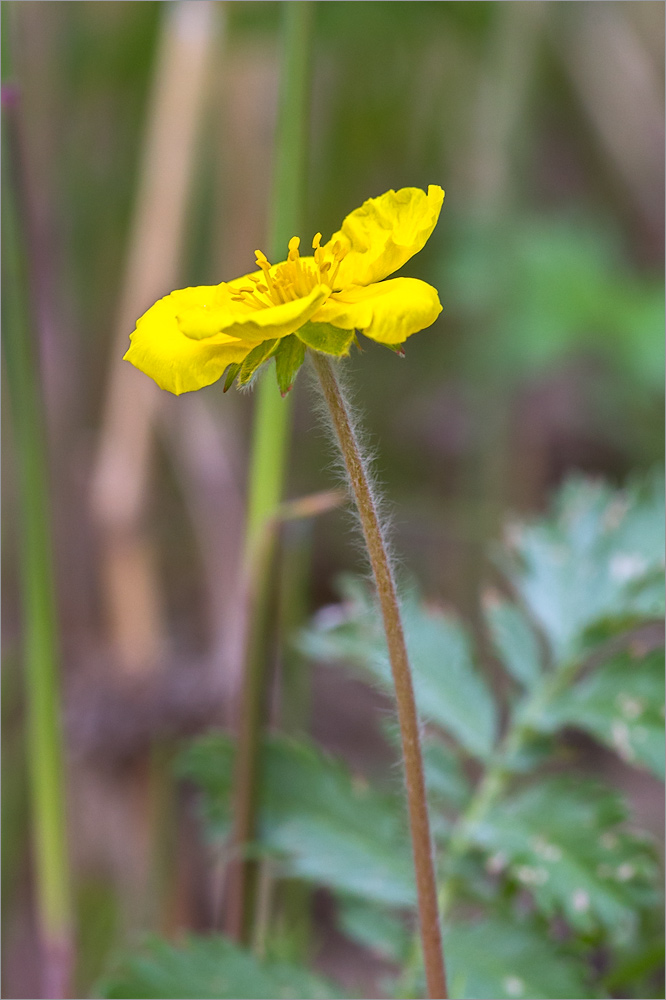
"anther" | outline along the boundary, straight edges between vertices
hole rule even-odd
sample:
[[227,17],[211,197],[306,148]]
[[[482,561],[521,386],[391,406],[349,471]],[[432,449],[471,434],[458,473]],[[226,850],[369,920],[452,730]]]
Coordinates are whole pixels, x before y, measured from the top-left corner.
[[294,235],[289,241],[288,246],[289,250],[288,259],[293,261],[299,259],[299,252],[300,238]]
[[256,263],[263,271],[267,271],[272,266],[263,252],[259,250],[255,250]]
[[321,233],[317,233],[313,239],[312,245],[312,249],[316,251],[320,247],[322,235]]

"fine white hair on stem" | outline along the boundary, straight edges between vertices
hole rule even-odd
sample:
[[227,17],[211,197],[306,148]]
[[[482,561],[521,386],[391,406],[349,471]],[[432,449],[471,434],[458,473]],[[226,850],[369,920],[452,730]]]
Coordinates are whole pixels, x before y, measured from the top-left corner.
[[350,485],[354,494],[376,583],[394,686],[401,733],[410,829],[416,878],[418,912],[428,996],[446,998],[447,990],[433,853],[421,748],[421,732],[415,700],[411,672],[394,577],[386,550],[385,531],[379,520],[379,499],[376,487],[370,484],[353,410],[338,381],[334,365],[324,354],[312,353],[311,359],[317,373],[349,474]]
[[[376,452],[363,425],[362,415],[354,401],[354,391],[348,379],[344,361],[334,361],[335,375],[361,459],[379,524],[383,543],[394,575],[396,571],[396,560],[392,543],[392,524],[391,513],[376,472]],[[348,471],[323,393],[321,385],[311,362],[308,373],[314,398],[314,410],[332,446],[329,467],[335,477],[343,481],[351,501],[348,509],[356,528],[361,529],[360,519],[354,498]],[[368,553],[361,536],[360,542],[364,559],[368,561]]]

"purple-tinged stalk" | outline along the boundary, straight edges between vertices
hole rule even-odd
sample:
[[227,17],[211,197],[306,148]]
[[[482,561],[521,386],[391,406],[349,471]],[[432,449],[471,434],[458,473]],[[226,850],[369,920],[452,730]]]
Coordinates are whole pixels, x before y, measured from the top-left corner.
[[392,672],[400,727],[411,836],[416,879],[419,922],[428,994],[429,998],[447,998],[447,992],[432,845],[425,786],[419,727],[410,668],[394,576],[378,511],[378,502],[371,483],[367,462],[355,431],[350,407],[344,396],[331,362],[323,353],[311,351],[310,356],[315,369],[342,456],[361,523],[368,556],[376,583]]

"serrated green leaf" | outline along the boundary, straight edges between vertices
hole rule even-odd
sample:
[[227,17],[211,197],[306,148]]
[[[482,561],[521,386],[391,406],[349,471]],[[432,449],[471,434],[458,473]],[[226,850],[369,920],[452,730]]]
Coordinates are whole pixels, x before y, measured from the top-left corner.
[[226,375],[223,387],[223,392],[227,392],[232,385],[241,367],[241,364],[230,364],[226,370]]
[[98,987],[97,994],[109,1000],[143,1000],[147,998],[194,1000],[223,1000],[227,998],[322,998],[343,997],[342,993],[331,983],[305,969],[279,962],[260,962],[249,952],[220,937],[193,937],[178,947],[158,938],[151,938],[140,951],[122,958],[116,968]]
[[[529,526],[515,527],[509,534],[511,556],[505,563],[509,576],[526,606],[547,637],[553,658],[557,662],[581,655],[587,648],[590,629],[615,618],[623,629],[629,623],[663,615],[663,586],[664,510],[663,478],[655,475],[643,483],[637,483],[621,492],[597,482],[577,479],[568,482],[559,494],[553,515]],[[662,582],[658,588],[653,583],[657,572]],[[644,579],[652,582],[648,588],[639,586]]]
[[249,353],[241,364],[238,376],[238,382],[239,386],[247,385],[252,379],[262,364],[268,360],[275,352],[278,348],[279,341],[275,339],[263,341],[259,344]]
[[305,358],[305,345],[293,334],[288,336],[281,338],[276,355],[276,372],[279,389],[283,396],[290,391],[297,374]]
[[[453,735],[470,753],[483,758],[491,753],[496,739],[497,725],[496,707],[489,689],[473,663],[469,639],[460,622],[453,617],[424,607],[413,594],[402,601],[403,619],[412,669],[418,710],[422,718],[438,725]],[[347,577],[345,595],[348,599],[333,624],[321,619],[301,635],[300,643],[304,653],[323,661],[342,660],[362,670],[392,695],[393,684],[381,621],[376,606],[362,586],[350,585]]]
[[335,356],[348,356],[356,331],[338,328],[326,323],[315,323],[308,321],[296,332],[296,336],[308,346],[316,350]]
[[599,667],[561,696],[549,709],[547,720],[550,726],[573,726],[585,730],[614,750],[627,762],[645,767],[658,777],[664,779],[664,650],[659,648],[640,658],[628,651],[618,655],[608,663]]
[[531,787],[497,806],[480,821],[468,827],[469,836],[492,857],[495,870],[502,871],[531,893],[538,908],[547,916],[563,915],[571,926],[585,933],[601,927],[618,940],[629,937],[635,930],[640,907],[655,905],[656,870],[653,853],[644,842],[625,831],[622,825],[627,813],[618,794],[591,781],[552,778]]
[[423,746],[424,767],[426,784],[429,798],[433,803],[440,802],[451,805],[460,810],[464,807],[471,795],[470,785],[463,771],[459,757],[448,747],[441,742],[430,738],[424,738]]
[[346,935],[377,955],[401,965],[407,958],[413,939],[413,928],[397,914],[356,897],[339,897],[337,901],[337,917],[340,928]]
[[445,930],[445,948],[448,976],[452,1000],[498,1000],[502,998],[528,998],[532,1000],[545,1000],[590,997],[594,996],[583,963],[529,926],[512,923],[510,918],[503,919],[498,917],[473,924],[462,923]]
[[542,672],[542,655],[538,640],[533,628],[521,610],[514,604],[495,596],[485,602],[484,610],[493,645],[503,664],[509,672],[520,684],[529,689],[539,680]]
[[[312,745],[275,737],[267,742],[262,756],[258,848],[282,859],[281,870],[285,874],[394,906],[412,906],[414,901],[413,868],[402,803],[398,793],[384,793],[353,777],[345,766],[333,760]],[[231,742],[220,734],[199,739],[181,755],[178,767],[180,775],[196,782],[203,789],[205,817],[213,834],[222,838],[229,832],[230,796],[233,755]]]

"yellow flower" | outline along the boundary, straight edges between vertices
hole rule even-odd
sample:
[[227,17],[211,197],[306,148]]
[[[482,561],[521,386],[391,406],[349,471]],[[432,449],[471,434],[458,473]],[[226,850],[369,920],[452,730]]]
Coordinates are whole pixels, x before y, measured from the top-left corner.
[[177,394],[212,384],[230,367],[226,388],[237,374],[241,383],[248,382],[259,365],[276,354],[280,387],[287,392],[308,347],[339,355],[348,353],[356,331],[395,350],[412,334],[432,324],[442,310],[436,290],[421,280],[405,277],[383,280],[424,247],[436,224],[445,194],[441,188],[432,184],[426,193],[419,188],[403,188],[370,200],[346,217],[340,230],[322,247],[320,233],[313,238],[313,256],[300,257],[298,236],[290,239],[287,261],[272,266],[262,252],[256,251],[258,271],[227,283],[176,290],[158,301],[138,320],[125,358],[156,381],[160,387]]

